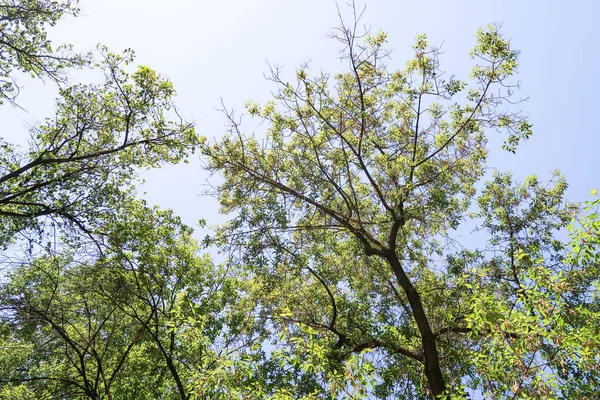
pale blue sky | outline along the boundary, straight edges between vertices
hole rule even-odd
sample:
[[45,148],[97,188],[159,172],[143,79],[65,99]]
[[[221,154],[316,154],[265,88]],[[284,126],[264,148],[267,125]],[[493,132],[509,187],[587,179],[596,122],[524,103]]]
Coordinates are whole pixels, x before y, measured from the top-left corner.
[[[225,119],[214,109],[222,96],[227,105],[241,110],[246,99],[265,100],[273,87],[262,78],[268,62],[282,64],[285,72],[292,73],[299,64],[311,58],[313,70],[335,72],[341,67],[337,57],[337,44],[326,36],[338,24],[335,2],[327,0],[257,0],[253,1],[231,0],[218,1],[186,0],[81,0],[82,16],[64,21],[50,32],[55,43],[72,43],[80,50],[90,50],[100,41],[116,52],[129,47],[136,51],[138,63],[148,65],[171,79],[178,91],[178,104],[186,118],[196,121],[199,132],[208,136],[218,136],[224,132]],[[465,77],[471,64],[468,54],[478,28],[490,22],[502,23],[504,33],[521,52],[522,96],[531,98],[522,106],[534,125],[534,137],[513,155],[504,152],[492,141],[490,165],[501,170],[511,170],[518,178],[535,173],[547,178],[551,170],[560,169],[570,182],[569,198],[573,200],[584,200],[591,188],[599,186],[597,153],[600,148],[597,99],[599,90],[596,74],[600,65],[600,37],[593,25],[600,12],[600,2],[592,0],[557,1],[495,1],[471,0],[401,1],[366,0],[367,9],[363,21],[374,29],[389,32],[389,45],[394,51],[390,66],[403,66],[410,53],[413,39],[417,33],[427,33],[432,43],[444,43],[445,52],[441,65],[450,73]],[[215,215],[216,205],[213,199],[198,196],[207,177],[197,161],[148,173],[147,198],[153,203],[172,208],[192,225],[200,217],[212,223],[223,220]],[[0,117],[11,132],[8,136],[26,138],[23,124],[51,115],[53,91],[33,82],[21,81],[26,87],[18,101],[29,113],[6,106],[0,108]]]
[[[388,65],[402,67],[410,55],[413,39],[417,33],[427,33],[432,43],[444,43],[443,69],[460,76],[467,75],[472,62],[468,55],[478,28],[492,22],[502,23],[505,36],[512,39],[513,46],[521,50],[522,95],[530,100],[522,108],[534,124],[534,136],[513,155],[499,149],[498,141],[492,141],[490,165],[501,170],[510,170],[519,178],[535,173],[547,179],[551,170],[560,169],[570,182],[569,197],[573,201],[585,200],[591,188],[600,186],[599,164],[600,132],[598,128],[600,87],[597,76],[600,65],[600,35],[594,26],[600,13],[600,0],[512,0],[508,1],[466,0],[424,0],[418,1],[366,0],[367,9],[363,21],[374,29],[389,32],[389,47],[395,50]],[[55,43],[73,43],[78,50],[92,50],[98,41],[116,52],[130,47],[136,51],[138,63],[148,65],[172,80],[179,94],[178,104],[185,117],[196,122],[198,131],[207,136],[218,136],[225,131],[225,119],[216,109],[222,96],[228,106],[241,110],[244,102],[250,99],[260,101],[268,99],[272,86],[262,78],[268,68],[266,62],[283,65],[285,72],[292,74],[295,68],[304,61],[312,59],[312,70],[338,71],[337,44],[326,36],[338,23],[334,1],[326,0],[168,0],[81,0],[82,16],[64,21],[50,31]],[[148,182],[145,187],[149,201],[174,210],[189,224],[194,225],[200,217],[213,224],[224,220],[216,214],[216,200],[199,196],[207,177],[195,157],[190,164],[164,168],[144,174]],[[18,101],[28,112],[5,105],[0,108],[4,136],[24,143],[28,135],[24,125],[52,115],[53,86],[21,79],[20,83],[25,86]]]

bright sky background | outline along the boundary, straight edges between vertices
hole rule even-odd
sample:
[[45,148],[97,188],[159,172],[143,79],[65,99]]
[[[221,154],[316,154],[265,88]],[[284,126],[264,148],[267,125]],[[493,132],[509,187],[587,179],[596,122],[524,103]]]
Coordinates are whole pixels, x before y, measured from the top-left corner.
[[[419,33],[427,33],[431,43],[444,43],[443,69],[460,77],[466,77],[472,64],[469,54],[477,29],[491,22],[502,23],[504,35],[520,50],[522,95],[530,100],[522,108],[534,124],[534,136],[513,155],[501,150],[494,140],[489,165],[500,170],[510,170],[519,178],[535,173],[546,179],[555,168],[562,171],[570,182],[569,199],[575,201],[586,200],[590,189],[600,186],[599,164],[600,134],[598,127],[600,114],[598,74],[600,69],[600,35],[594,26],[600,13],[600,0],[492,0],[366,0],[367,9],[362,20],[374,30],[388,31],[389,46],[394,52],[388,66],[401,68],[410,56],[414,37]],[[281,65],[290,76],[298,65],[310,59],[313,71],[338,72],[341,66],[337,58],[337,43],[326,36],[338,23],[335,1],[328,0],[81,0],[82,16],[61,21],[50,33],[55,44],[72,43],[78,51],[92,50],[96,43],[107,44],[112,51],[134,48],[138,63],[151,67],[172,80],[178,92],[178,104],[185,118],[196,122],[199,133],[211,137],[221,135],[225,130],[225,118],[216,109],[222,96],[227,106],[241,110],[245,100],[265,101],[274,87],[263,78],[268,63]],[[208,177],[197,158],[188,164],[147,172],[146,197],[150,202],[174,210],[191,226],[201,217],[213,224],[223,221],[214,199],[200,196]],[[28,134],[25,127],[52,115],[55,87],[22,79],[23,90],[18,102],[27,112],[5,105],[0,110],[4,137],[26,144]]]
[[[338,72],[341,66],[337,58],[337,43],[326,36],[338,23],[335,2],[327,0],[225,0],[215,1],[193,0],[81,0],[82,15],[75,19],[70,18],[51,30],[51,36],[55,43],[73,43],[78,50],[91,50],[99,41],[115,51],[131,48],[136,51],[138,63],[147,65],[171,79],[178,91],[178,104],[185,117],[196,122],[198,131],[209,137],[221,135],[225,130],[225,119],[216,109],[222,96],[227,106],[241,110],[245,100],[266,100],[274,87],[262,77],[269,70],[266,62],[283,65],[285,73],[292,74],[297,66],[310,59],[313,71]],[[410,55],[413,40],[417,33],[427,33],[432,44],[444,42],[443,69],[460,77],[466,76],[472,63],[468,56],[477,29],[491,22],[502,23],[505,36],[511,39],[514,47],[522,51],[520,74],[523,97],[530,97],[522,108],[534,124],[534,136],[513,155],[500,150],[498,145],[491,149],[490,165],[501,170],[511,170],[518,178],[534,173],[548,179],[551,170],[560,169],[570,182],[569,199],[578,201],[585,199],[592,188],[599,186],[597,154],[600,147],[598,124],[598,68],[600,64],[600,36],[594,26],[600,11],[600,1],[575,0],[568,2],[557,0],[498,1],[464,0],[395,1],[367,0],[363,22],[376,30],[388,31],[389,47],[394,50],[389,66],[402,67]],[[208,177],[195,157],[191,164],[165,168],[147,174],[146,195],[150,202],[173,209],[193,226],[200,217],[212,224],[222,221],[216,214],[217,207],[214,199],[199,196]],[[21,81],[25,87],[18,101],[28,112],[24,112],[6,105],[0,108],[0,117],[9,137],[26,139],[26,124],[51,116],[54,91],[38,83]]]

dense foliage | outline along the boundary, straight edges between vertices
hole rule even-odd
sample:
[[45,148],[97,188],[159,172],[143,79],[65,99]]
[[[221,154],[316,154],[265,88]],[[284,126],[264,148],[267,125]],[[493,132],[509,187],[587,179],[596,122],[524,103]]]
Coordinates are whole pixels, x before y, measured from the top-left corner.
[[[13,107],[18,102],[14,73],[24,72],[59,84],[55,115],[31,129],[26,151],[0,138],[0,243],[3,253],[0,293],[0,399],[178,399],[463,398],[472,395],[500,399],[533,398],[592,399],[600,389],[599,200],[594,197],[582,206],[565,201],[566,181],[558,172],[547,184],[534,176],[516,183],[510,173],[497,172],[484,183],[489,135],[504,135],[504,149],[512,152],[532,134],[531,125],[520,113],[512,78],[518,69],[518,53],[493,25],[477,33],[470,78],[463,80],[442,71],[440,49],[430,47],[424,34],[417,37],[413,57],[402,70],[390,69],[385,33],[363,34],[358,20],[341,24],[334,36],[341,44],[347,69],[334,75],[311,76],[308,64],[297,70],[294,85],[273,68],[274,99],[263,106],[249,101],[246,111],[266,128],[259,136],[245,134],[235,113],[224,110],[231,127],[228,135],[212,140],[202,138],[176,113],[172,83],[147,66],[131,67],[133,52],[115,54],[100,46],[96,54],[76,54],[69,46],[54,48],[46,36],[46,27],[79,10],[74,1],[0,0],[0,95]],[[150,206],[135,197],[138,171],[184,161],[199,149],[209,171],[219,175],[215,187],[222,209],[231,219],[201,244],[173,212]],[[86,68],[103,78],[96,84],[71,83],[68,74],[73,68]],[[457,232],[474,228],[478,239],[458,243]],[[229,256],[220,265],[210,260],[211,248]]]

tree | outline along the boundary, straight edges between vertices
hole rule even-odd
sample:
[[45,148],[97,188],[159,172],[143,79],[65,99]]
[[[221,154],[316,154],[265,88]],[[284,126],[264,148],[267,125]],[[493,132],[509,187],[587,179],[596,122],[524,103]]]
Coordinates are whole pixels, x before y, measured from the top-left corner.
[[[0,5],[0,22],[2,29],[0,68],[5,79],[1,95],[13,103],[18,90],[12,73],[19,71],[59,83],[59,96],[54,117],[32,129],[29,147],[25,152],[4,140],[0,141],[0,245],[3,250],[25,238],[29,249],[11,248],[19,267],[3,268],[0,307],[2,351],[0,367],[0,397],[23,398],[50,396],[102,398],[139,396],[151,398],[176,393],[187,398],[176,371],[173,365],[174,348],[167,355],[159,346],[169,337],[176,302],[184,288],[195,293],[200,289],[194,287],[220,276],[219,284],[227,287],[228,282],[206,259],[199,257],[189,229],[169,213],[146,208],[134,201],[136,177],[139,169],[184,161],[200,141],[192,126],[180,118],[173,104],[174,90],[170,82],[146,66],[139,66],[133,73],[128,70],[135,57],[130,49],[119,56],[100,46],[98,62],[90,56],[73,55],[64,48],[54,49],[46,37],[45,26],[54,24],[65,14],[77,14],[75,2],[25,1],[3,1]],[[103,78],[99,85],[71,84],[67,78],[68,71],[78,66],[88,66]],[[126,256],[125,249],[137,242],[146,244],[145,253]],[[220,293],[211,298],[207,310],[227,304]],[[150,264],[149,246],[165,245],[161,258],[155,246],[153,258],[162,265]],[[149,272],[130,269],[141,256],[148,265]],[[213,344],[200,329],[198,335],[207,347]],[[208,330],[215,330],[216,319],[203,321]],[[148,297],[170,308],[150,307]],[[131,284],[143,278],[148,285],[141,288]],[[157,294],[157,281],[168,282]],[[178,317],[187,320],[191,306]],[[156,384],[140,391],[144,382]],[[108,245],[120,240],[120,247],[113,248]],[[154,223],[161,221],[165,226],[154,229]],[[165,379],[164,371],[169,371],[173,380]],[[178,263],[179,271],[166,261]],[[161,331],[160,339],[151,333]]]
[[[306,354],[297,343],[318,343],[321,377],[337,370],[354,353],[376,368],[370,396],[414,398],[460,395],[465,385],[498,396],[516,397],[535,394],[539,384],[555,395],[560,392],[541,374],[558,369],[558,350],[581,356],[580,350],[564,350],[554,328],[562,325],[566,337],[573,324],[563,313],[560,321],[544,319],[552,308],[569,310],[551,284],[565,264],[565,249],[552,237],[571,220],[574,208],[562,200],[566,184],[560,179],[554,188],[544,189],[532,178],[522,187],[513,187],[508,176],[500,175],[486,187],[478,201],[481,212],[475,216],[499,253],[488,260],[489,251],[453,252],[452,231],[470,216],[469,209],[485,169],[489,131],[505,132],[504,149],[514,152],[520,141],[531,136],[531,126],[514,105],[511,77],[517,71],[517,53],[494,25],[479,31],[472,56],[476,61],[470,83],[444,74],[440,68],[440,49],[428,47],[425,35],[417,36],[413,57],[404,70],[390,71],[386,67],[385,33],[361,34],[357,15],[351,25],[341,24],[333,37],[341,42],[348,69],[340,74],[310,77],[307,64],[296,71],[296,84],[290,84],[275,67],[270,78],[279,89],[264,107],[249,101],[246,112],[269,126],[259,138],[244,134],[234,111],[223,110],[231,125],[229,136],[202,145],[210,171],[221,173],[225,180],[216,188],[223,212],[233,213],[233,221],[221,229],[218,243],[240,249],[239,267],[248,270],[255,282],[255,298],[266,324],[280,332],[291,352]],[[497,365],[486,358],[514,342],[513,353]],[[570,377],[594,368],[578,365]],[[526,368],[514,368],[507,360],[524,363]],[[330,390],[316,383],[316,393]],[[593,339],[586,352],[598,345]]]
[[221,378],[232,356],[240,357],[247,344],[247,337],[253,333],[252,323],[244,313],[232,308],[239,296],[240,281],[228,275],[226,270],[213,265],[209,257],[199,253],[199,244],[191,237],[192,230],[170,211],[149,208],[138,200],[115,207],[113,217],[105,221],[103,240],[94,246],[64,248],[60,254],[50,253],[12,271],[7,285],[0,293],[0,340],[8,361],[0,367],[0,394],[20,390],[38,397],[106,399],[205,398],[224,389],[244,391],[243,379],[237,380],[238,388],[225,387],[211,375]]
[[105,53],[97,66],[104,75],[105,81],[102,85],[72,85],[60,90],[61,99],[57,103],[56,117],[33,129],[31,144],[27,152],[20,152],[10,144],[3,142],[0,157],[2,169],[0,179],[0,214],[11,222],[2,226],[3,245],[20,230],[30,228],[39,229],[38,218],[48,216],[58,218],[64,223],[85,231],[96,225],[96,221],[102,213],[110,212],[111,207],[123,199],[139,168],[157,167],[166,162],[174,163],[184,159],[198,143],[198,138],[190,125],[181,121],[175,122],[167,119],[174,110],[172,100],[174,93],[172,84],[147,67],[139,67],[132,75],[121,68],[133,61],[133,53],[127,52],[123,55]]
[[481,387],[487,395],[503,398],[594,398],[600,383],[594,354],[600,345],[596,320],[598,319],[596,287],[598,283],[596,271],[589,268],[589,246],[585,257],[581,252],[581,244],[587,242],[580,234],[595,236],[590,245],[597,241],[597,230],[593,228],[595,215],[588,216],[567,244],[557,239],[559,230],[566,228],[573,232],[579,224],[572,217],[577,213],[584,217],[576,205],[564,202],[564,194],[567,184],[558,174],[553,181],[544,185],[534,176],[530,176],[521,184],[515,184],[509,174],[497,174],[485,186],[478,200],[482,227],[489,232],[488,247],[483,251],[465,251],[451,258],[448,266],[456,278],[455,289],[467,291],[468,309],[463,324],[445,330],[468,333],[472,343],[465,347],[464,364],[473,369],[469,377],[471,385]]
[[[170,82],[149,68],[141,65],[132,74],[124,68],[134,60],[131,50],[119,56],[101,48],[101,60],[92,66],[104,76],[104,83],[99,85],[74,84],[60,88],[55,117],[32,129],[29,149],[25,152],[2,140],[0,153],[0,215],[4,219],[0,231],[0,246],[5,249],[24,240],[28,250],[14,253],[22,265],[17,271],[5,270],[11,278],[1,302],[2,319],[16,336],[9,336],[5,345],[12,350],[13,343],[35,351],[16,358],[16,363],[9,363],[7,371],[22,371],[0,377],[3,383],[27,382],[46,393],[59,393],[63,396],[82,395],[95,399],[110,398],[122,376],[122,369],[132,366],[131,356],[147,327],[133,316],[123,313],[118,304],[123,291],[116,287],[103,298],[95,291],[118,265],[109,265],[105,271],[88,258],[95,252],[104,253],[105,241],[110,240],[108,227],[114,215],[125,216],[119,211],[131,203],[135,195],[134,185],[139,169],[182,161],[193,151],[199,140],[191,125],[170,118],[177,113],[173,103],[174,90]],[[152,379],[140,372],[132,382]],[[145,309],[144,319],[156,315]],[[42,358],[35,354],[45,346]],[[18,334],[24,330],[30,338]]]
[[[61,85],[54,117],[31,129],[30,147],[24,152],[4,140],[0,140],[0,214],[5,221],[0,229],[0,244],[5,247],[18,232],[43,230],[40,217],[58,219],[61,224],[85,231],[93,230],[101,213],[110,212],[111,205],[122,201],[139,168],[157,167],[166,162],[175,163],[185,159],[196,147],[199,139],[192,127],[178,116],[173,100],[175,92],[171,83],[146,66],[140,66],[133,72],[127,71],[127,65],[134,61],[133,52],[129,50],[120,55],[111,53],[104,47],[100,47],[100,59],[94,62],[91,55],[83,56],[67,52],[68,47],[53,48],[46,36],[46,25],[53,25],[65,14],[77,14],[76,1],[59,2],[40,0],[4,1],[0,4],[0,21],[2,28],[0,72],[6,80],[0,93],[3,97],[12,101],[17,90],[12,74],[16,71],[31,73],[34,77],[49,78]],[[66,73],[73,68],[87,66],[103,76],[103,83],[97,85],[69,84]]]
[[[245,135],[234,112],[224,110],[232,129],[222,140],[205,141],[176,112],[172,83],[144,65],[132,71],[133,53],[114,54],[100,46],[98,55],[80,55],[51,45],[44,30],[66,14],[77,14],[76,3],[38,0],[0,1],[0,67],[4,80],[0,95],[13,104],[18,90],[13,76],[20,71],[60,84],[55,115],[32,129],[29,148],[24,151],[4,141],[0,142],[0,246],[17,260],[3,271],[0,289],[0,398],[178,399],[463,398],[472,390],[491,398],[594,398],[599,389],[600,310],[598,297],[599,199],[590,200],[583,208],[564,199],[567,183],[558,173],[546,185],[533,175],[520,184],[499,171],[484,184],[488,137],[493,130],[505,135],[504,149],[512,151],[531,134],[531,125],[520,114],[511,82],[519,55],[494,25],[478,32],[471,81],[445,75],[440,68],[441,49],[428,47],[425,35],[417,36],[413,58],[402,71],[387,69],[386,34],[361,34],[358,17],[336,31],[348,69],[340,74],[310,77],[308,64],[296,71],[296,83],[292,86],[277,67],[270,76],[279,89],[267,105],[248,103],[248,112],[269,127],[263,136]],[[177,216],[134,198],[139,169],[184,161],[200,147],[212,172],[224,174],[217,188],[223,211],[233,214],[231,221],[203,244],[216,244],[230,256],[222,265],[215,265]],[[88,67],[102,76],[99,85],[71,84],[67,73],[75,67]],[[461,225],[475,225],[484,247],[453,238]]]
[[3,351],[15,359],[3,368],[0,380],[5,396],[7,390],[23,389],[39,398],[46,396],[76,398],[80,396],[92,399],[112,398],[113,387],[118,387],[121,381],[121,370],[127,367],[127,361],[144,331],[133,320],[118,312],[116,299],[123,294],[115,290],[110,298],[101,298],[95,295],[96,287],[103,285],[102,274],[90,272],[93,267],[80,265],[80,260],[56,255],[38,258],[30,265],[25,265],[11,273],[11,281],[2,294]]

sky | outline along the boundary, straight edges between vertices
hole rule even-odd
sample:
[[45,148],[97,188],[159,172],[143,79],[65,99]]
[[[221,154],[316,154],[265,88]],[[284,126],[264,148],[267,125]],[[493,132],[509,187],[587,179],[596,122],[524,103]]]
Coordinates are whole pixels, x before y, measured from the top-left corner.
[[[215,1],[193,0],[80,0],[80,17],[66,19],[50,30],[50,36],[55,44],[72,43],[78,51],[92,50],[96,43],[106,44],[113,52],[131,48],[135,50],[138,64],[147,65],[170,79],[178,91],[177,104],[184,116],[195,123],[199,134],[216,138],[226,131],[226,119],[218,110],[221,97],[228,107],[241,111],[246,100],[263,101],[269,99],[273,85],[264,79],[269,64],[280,64],[289,75],[303,62],[310,60],[313,72],[338,72],[342,67],[338,59],[338,44],[327,36],[339,22],[335,2],[327,0],[225,0]],[[520,64],[521,96],[529,99],[521,108],[534,125],[534,136],[513,155],[502,151],[498,141],[491,140],[489,165],[502,171],[510,170],[519,179],[533,173],[547,179],[556,168],[565,174],[570,185],[568,196],[573,201],[585,200],[591,188],[600,186],[597,155],[600,145],[597,119],[599,86],[596,74],[600,65],[600,35],[594,28],[595,16],[600,15],[600,2],[579,0],[567,2],[556,0],[500,1],[462,0],[396,1],[366,0],[366,9],[362,21],[375,32],[381,30],[388,32],[388,47],[394,51],[388,66],[401,68],[411,55],[413,40],[418,33],[427,33],[431,43],[445,43],[441,66],[450,73],[465,78],[472,64],[467,52],[473,47],[476,30],[489,23],[500,23],[504,34],[521,53]],[[201,195],[209,178],[197,157],[193,156],[191,164],[163,168],[145,173],[144,197],[151,203],[173,209],[190,225],[202,218],[213,224],[225,220],[217,214],[217,200]],[[28,136],[25,127],[52,115],[52,98],[57,94],[52,86],[24,80],[19,103],[26,111],[6,106],[0,108],[0,114],[8,136],[23,141]],[[341,10],[348,10],[341,1]]]
[[[547,179],[554,169],[564,173],[570,185],[568,199],[574,201],[584,201],[593,187],[600,187],[599,163],[600,135],[598,127],[600,87],[597,76],[600,65],[600,35],[594,26],[600,11],[600,0],[499,0],[493,1],[471,0],[367,0],[365,13],[362,21],[375,32],[381,30],[388,32],[388,47],[394,51],[389,66],[401,68],[411,55],[413,40],[418,33],[426,33],[432,43],[445,43],[441,66],[451,74],[465,77],[473,64],[468,55],[477,29],[489,23],[500,23],[504,34],[520,52],[521,96],[529,99],[521,108],[533,124],[534,136],[513,154],[502,151],[498,141],[491,140],[489,166],[502,171],[510,170],[519,180],[533,173]],[[209,137],[218,137],[226,131],[226,120],[217,109],[222,98],[227,106],[241,111],[246,100],[265,101],[274,88],[262,75],[268,71],[268,63],[281,65],[287,74],[293,74],[296,67],[310,59],[313,72],[338,72],[340,68],[337,43],[326,36],[339,24],[335,1],[328,0],[80,0],[82,12],[79,17],[66,19],[50,30],[50,36],[55,44],[71,43],[80,51],[92,50],[96,43],[106,44],[113,52],[132,47],[137,55],[137,63],[149,66],[170,79],[178,92],[177,103],[182,114],[196,125],[198,132]],[[192,226],[201,218],[212,224],[223,222],[215,199],[202,195],[210,178],[194,155],[190,164],[167,167],[145,173],[144,197],[153,204],[172,209]],[[4,137],[26,144],[27,126],[52,115],[55,86],[22,79],[23,89],[18,101],[23,110],[6,105],[0,108]]]

